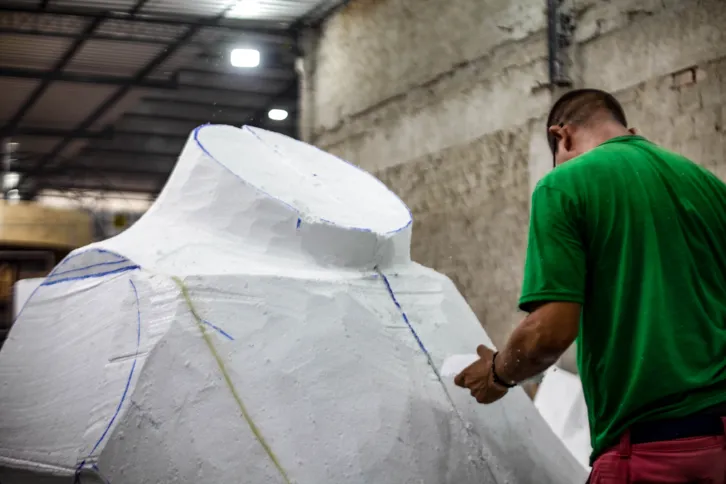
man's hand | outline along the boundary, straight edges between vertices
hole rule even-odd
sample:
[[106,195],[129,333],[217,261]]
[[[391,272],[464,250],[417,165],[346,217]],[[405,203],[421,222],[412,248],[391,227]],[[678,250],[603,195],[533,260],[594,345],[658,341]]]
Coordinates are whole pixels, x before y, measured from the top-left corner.
[[481,344],[477,349],[477,353],[480,359],[472,364],[455,377],[454,381],[457,386],[470,389],[472,395],[478,403],[485,404],[492,403],[500,399],[507,393],[508,389],[494,382],[492,371],[492,361],[494,354],[492,350]]

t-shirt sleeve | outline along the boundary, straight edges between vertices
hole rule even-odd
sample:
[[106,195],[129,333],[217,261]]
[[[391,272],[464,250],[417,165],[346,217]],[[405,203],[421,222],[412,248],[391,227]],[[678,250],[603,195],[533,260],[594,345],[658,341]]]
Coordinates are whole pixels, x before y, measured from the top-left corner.
[[550,302],[571,302],[584,303],[586,261],[579,223],[578,211],[573,200],[561,190],[541,184],[535,189],[532,199],[527,251],[522,292],[519,302],[520,309],[530,312],[537,303]]

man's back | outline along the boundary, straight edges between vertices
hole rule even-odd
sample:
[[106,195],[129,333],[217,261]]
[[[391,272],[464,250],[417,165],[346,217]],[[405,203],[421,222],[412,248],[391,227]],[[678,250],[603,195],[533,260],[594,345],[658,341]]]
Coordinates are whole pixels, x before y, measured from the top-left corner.
[[726,401],[726,186],[712,174],[686,159],[634,135],[613,139],[556,169],[538,184],[538,190],[557,190],[567,202],[587,256],[585,298],[578,344],[578,362],[588,407],[595,456],[617,442],[618,438],[633,422],[685,416]]

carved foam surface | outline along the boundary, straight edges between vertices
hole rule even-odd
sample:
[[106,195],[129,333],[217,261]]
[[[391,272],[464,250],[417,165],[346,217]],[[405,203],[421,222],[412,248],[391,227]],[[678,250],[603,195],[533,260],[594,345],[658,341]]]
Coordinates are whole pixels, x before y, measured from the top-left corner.
[[518,388],[494,405],[481,406],[439,371],[447,356],[469,354],[478,343],[492,344],[469,307],[447,278],[410,260],[411,217],[405,205],[373,177],[340,160],[300,142],[252,127],[202,126],[191,135],[166,186],[153,207],[133,227],[114,238],[75,251],[62,262],[27,301],[0,353],[0,482],[100,482],[131,484],[178,482],[345,484],[425,483],[429,484],[580,483],[585,473]]

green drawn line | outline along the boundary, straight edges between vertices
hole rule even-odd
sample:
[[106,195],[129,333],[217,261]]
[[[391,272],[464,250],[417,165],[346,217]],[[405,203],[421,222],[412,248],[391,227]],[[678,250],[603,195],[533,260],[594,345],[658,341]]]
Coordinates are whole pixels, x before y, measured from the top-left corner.
[[224,363],[207,332],[201,318],[194,307],[187,288],[180,278],[173,276],[171,277],[179,287],[184,298],[197,324],[208,347],[215,359],[227,385],[231,392],[243,416],[254,435],[269,457],[287,484],[292,484],[291,480],[257,426],[253,421],[236,389],[233,384],[230,376],[225,367]]

